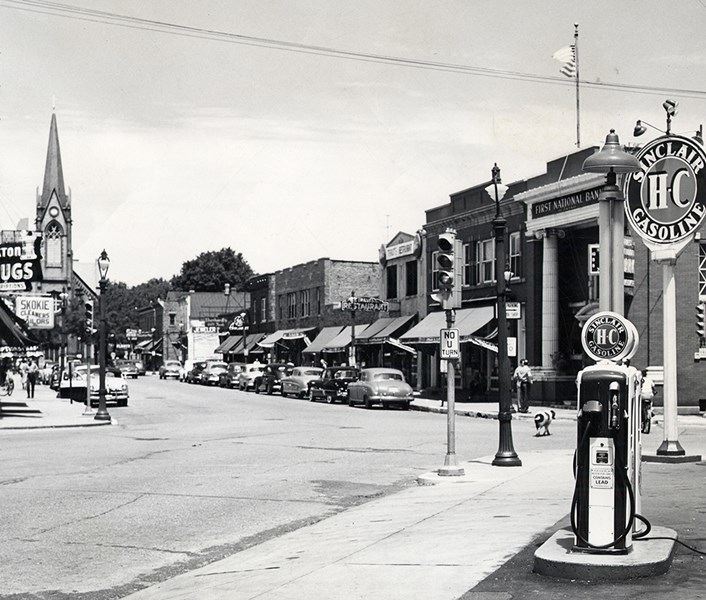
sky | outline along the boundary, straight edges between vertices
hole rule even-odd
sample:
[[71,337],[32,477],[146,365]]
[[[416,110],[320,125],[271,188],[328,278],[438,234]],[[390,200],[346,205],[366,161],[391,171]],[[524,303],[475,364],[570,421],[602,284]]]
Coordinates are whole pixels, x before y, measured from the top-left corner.
[[[230,247],[241,253],[256,273],[267,273],[322,257],[343,260],[377,261],[378,249],[399,231],[413,233],[425,224],[425,210],[447,203],[452,193],[487,181],[496,161],[506,184],[543,173],[547,162],[576,149],[576,96],[573,82],[558,72],[562,65],[551,56],[574,41],[574,23],[579,23],[580,147],[601,146],[610,128],[616,129],[623,144],[641,142],[660,134],[655,128],[638,140],[631,135],[636,119],[665,129],[664,99],[680,102],[671,131],[692,135],[706,117],[706,0],[659,1],[485,0],[131,0],[0,0],[0,229],[14,229],[21,218],[34,219],[37,187],[42,185],[51,114],[57,115],[65,182],[72,195],[74,257],[89,263],[105,248],[111,259],[110,279],[136,285],[155,277],[170,278],[199,253]],[[79,8],[110,13],[113,17],[97,17]],[[146,29],[134,19],[155,22]],[[334,50],[311,53],[312,46]]]

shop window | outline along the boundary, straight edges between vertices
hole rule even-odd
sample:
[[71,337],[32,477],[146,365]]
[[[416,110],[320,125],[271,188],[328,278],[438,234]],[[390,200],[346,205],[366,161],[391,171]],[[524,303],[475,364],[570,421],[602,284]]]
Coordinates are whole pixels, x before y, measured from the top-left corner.
[[266,298],[264,297],[260,299],[259,321],[260,322],[266,322],[267,320],[266,303]]
[[316,288],[316,300],[317,314],[321,314],[322,310],[323,296],[323,292],[322,288]]
[[387,299],[393,299],[397,298],[397,265],[391,265],[386,268],[386,281]]
[[513,274],[513,278],[522,278],[521,239],[520,232],[512,232],[509,237],[508,260],[510,270]]
[[278,308],[279,320],[283,320],[285,316],[285,310],[284,295],[279,295],[278,300]]
[[477,269],[475,259],[474,251],[475,244],[470,243],[468,244],[463,244],[463,266],[462,285],[466,286],[477,285]]
[[416,260],[405,262],[405,276],[406,288],[405,292],[406,296],[416,296],[418,293],[418,266]]
[[169,318],[169,325],[172,326],[176,325],[176,313],[170,312],[168,316]]

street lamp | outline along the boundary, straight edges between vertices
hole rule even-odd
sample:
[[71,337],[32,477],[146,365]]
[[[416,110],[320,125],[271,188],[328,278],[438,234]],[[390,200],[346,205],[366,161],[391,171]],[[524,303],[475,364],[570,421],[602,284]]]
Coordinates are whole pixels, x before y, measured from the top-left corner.
[[616,185],[616,174],[632,173],[640,170],[640,165],[636,157],[623,151],[620,145],[618,136],[612,128],[606,138],[605,144],[601,151],[590,156],[583,162],[583,171],[593,173],[606,173],[606,182],[599,196],[599,241],[601,250],[599,256],[599,311],[611,311],[623,315],[624,311],[624,196],[622,190]]
[[496,207],[496,214],[492,222],[495,236],[495,266],[498,333],[498,373],[499,407],[498,417],[499,423],[499,448],[492,462],[493,466],[522,466],[522,463],[514,449],[513,445],[511,424],[512,416],[512,402],[510,394],[510,369],[507,345],[506,291],[507,285],[506,272],[509,280],[512,274],[506,266],[506,251],[505,247],[506,221],[500,214],[500,201],[505,195],[508,188],[502,184],[499,167],[495,163],[491,171],[492,177],[492,183],[484,189],[489,195],[494,196]]
[[[100,278],[99,283],[100,296],[99,297],[100,306],[99,317],[99,403],[98,410],[94,418],[95,420],[106,421],[110,421],[111,417],[106,408],[106,385],[105,381],[106,377],[106,329],[105,306],[105,292],[107,277],[110,261],[104,248],[97,261]],[[90,371],[87,375],[87,384],[90,388]]]

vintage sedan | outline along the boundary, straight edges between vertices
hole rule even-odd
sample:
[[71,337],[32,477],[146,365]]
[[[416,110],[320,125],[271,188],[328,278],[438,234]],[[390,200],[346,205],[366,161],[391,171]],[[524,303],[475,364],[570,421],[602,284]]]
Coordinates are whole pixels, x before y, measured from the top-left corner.
[[138,374],[138,370],[137,366],[135,362],[130,360],[117,360],[115,363],[115,367],[118,368],[125,377],[130,377],[137,380]]
[[[60,385],[59,397],[68,398],[82,402],[86,402],[86,365],[73,367],[70,378],[68,371],[64,372]],[[118,368],[106,368],[105,376],[106,396],[106,402],[114,402],[119,406],[127,406],[129,397],[128,384]],[[90,366],[90,397],[92,406],[97,405],[99,400],[99,366]]]
[[291,374],[281,380],[281,394],[284,398],[289,395],[295,396],[303,398],[308,396],[310,386],[313,382],[321,379],[323,369],[319,367],[294,367]]
[[361,370],[359,380],[348,385],[348,403],[350,407],[361,403],[368,409],[377,404],[387,408],[396,404],[407,411],[413,398],[413,389],[405,380],[403,374],[400,370],[388,368],[367,368]]
[[199,382],[204,385],[219,385],[220,375],[226,371],[227,367],[227,363],[220,361],[207,360],[204,368],[201,372]]
[[356,367],[340,366],[335,367],[329,367],[325,369],[320,380],[312,381],[309,391],[309,400],[314,401],[318,399],[322,399],[329,403],[333,403],[337,401],[344,402],[347,398],[349,384],[357,380],[359,376],[359,371]]
[[218,385],[221,387],[230,388],[238,387],[239,377],[245,366],[243,363],[228,363],[226,370],[220,373]]
[[247,391],[254,388],[256,378],[260,376],[264,369],[264,365],[260,363],[245,364],[242,370],[238,377],[238,388],[242,391]]
[[193,361],[188,369],[189,364],[185,365],[185,368],[188,368],[185,373],[184,378],[185,383],[199,383],[201,378],[201,373],[206,366],[206,361]]
[[265,366],[263,370],[254,380],[254,389],[255,393],[265,393],[270,395],[277,391],[281,391],[281,380],[291,374],[293,366],[287,363],[270,363]]
[[181,377],[182,363],[178,360],[167,360],[159,367],[159,378],[162,379],[173,378],[178,379]]

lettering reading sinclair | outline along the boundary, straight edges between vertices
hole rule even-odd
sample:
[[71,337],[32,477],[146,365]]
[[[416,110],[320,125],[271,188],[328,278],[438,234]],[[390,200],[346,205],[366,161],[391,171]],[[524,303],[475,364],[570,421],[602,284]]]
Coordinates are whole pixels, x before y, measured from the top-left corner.
[[641,170],[628,176],[625,181],[626,215],[631,226],[643,239],[658,244],[674,243],[691,235],[697,230],[706,216],[706,155],[700,145],[691,139],[679,136],[669,136],[656,139],[646,145],[637,156]]
[[586,324],[585,340],[590,354],[600,358],[611,359],[621,354],[627,345],[628,339],[627,329],[623,322],[611,316],[598,316]]

